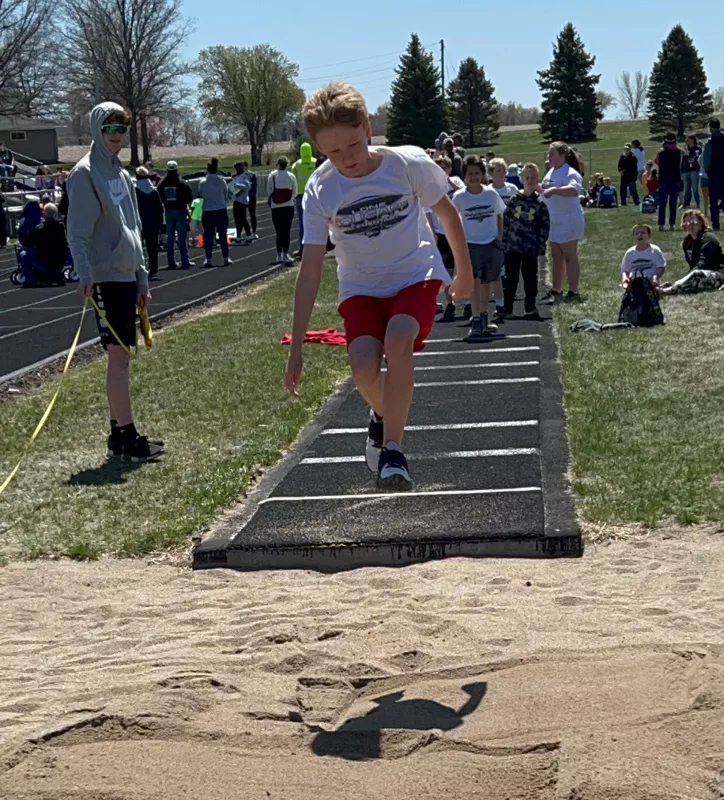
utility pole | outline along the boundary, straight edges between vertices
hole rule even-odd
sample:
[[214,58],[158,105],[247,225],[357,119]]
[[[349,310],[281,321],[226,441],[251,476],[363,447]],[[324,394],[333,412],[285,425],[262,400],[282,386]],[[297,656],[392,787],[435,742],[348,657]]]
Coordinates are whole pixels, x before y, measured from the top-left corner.
[[441,64],[441,74],[442,94],[443,100],[445,97],[445,44],[443,39],[440,40]]

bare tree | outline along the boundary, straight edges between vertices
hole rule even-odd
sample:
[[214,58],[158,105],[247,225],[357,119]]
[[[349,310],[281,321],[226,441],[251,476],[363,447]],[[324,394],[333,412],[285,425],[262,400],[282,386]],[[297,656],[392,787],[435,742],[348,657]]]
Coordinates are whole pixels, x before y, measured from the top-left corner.
[[47,35],[53,33],[53,0],[0,0],[0,115],[31,114],[45,110],[47,95],[55,81],[57,73],[51,66],[54,55],[54,48],[48,48]]
[[[163,113],[177,99],[179,79],[190,72],[191,65],[181,57],[182,46],[192,31],[191,22],[182,15],[181,0],[64,0],[66,46],[65,76],[69,85],[83,89],[94,101],[113,100],[127,108],[132,117],[130,133],[131,164],[138,165],[138,122],[143,126],[146,117]],[[147,136],[144,141],[144,158],[149,157]]]
[[724,112],[724,86],[721,86],[712,92],[712,99],[714,107],[714,112],[719,113]]
[[540,109],[533,107],[524,107],[519,103],[511,101],[499,105],[499,122],[501,126],[513,126],[531,124],[538,124],[541,114]]
[[619,79],[616,80],[616,86],[618,93],[619,102],[627,117],[631,119],[638,119],[643,113],[646,105],[649,86],[649,76],[639,71],[636,72],[633,81],[629,72],[624,71]]
[[300,109],[305,99],[304,91],[294,82],[298,72],[298,66],[292,63],[280,52],[265,43],[249,48],[215,46],[201,52],[195,68],[200,79],[199,99],[210,120],[219,132],[230,133],[235,129],[245,128],[248,135],[253,165],[261,164],[262,151],[274,126],[287,121],[290,114]]

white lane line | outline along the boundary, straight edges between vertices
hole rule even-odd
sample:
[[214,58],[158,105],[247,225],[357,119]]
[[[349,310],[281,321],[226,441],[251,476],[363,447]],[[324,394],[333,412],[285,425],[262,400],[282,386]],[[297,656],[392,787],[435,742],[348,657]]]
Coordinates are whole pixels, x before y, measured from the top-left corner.
[[[488,342],[484,342],[485,344],[508,340],[521,339],[528,339],[533,338],[538,339],[542,338],[540,334],[501,335],[497,336],[492,336]],[[456,338],[429,338],[424,341],[427,343],[466,343],[462,334],[461,336]]]
[[[465,364],[452,365],[420,366],[415,366],[415,373],[423,371],[456,370],[471,369],[482,369],[505,368],[527,366],[535,366],[541,363],[538,361],[523,361],[519,362],[500,362]],[[387,372],[387,368],[383,368],[380,372]]]
[[486,385],[501,384],[526,383],[536,383],[540,382],[540,377],[524,377],[520,378],[503,378],[463,381],[437,382],[416,382],[414,385],[415,388],[424,387],[438,387],[461,386]]
[[[256,273],[233,283],[220,287],[208,294],[194,299],[195,302],[201,303],[208,298],[213,297],[227,289],[232,290],[251,281],[260,279],[269,274],[279,270],[276,265],[261,272]],[[49,325],[75,317],[79,317],[81,307],[73,314],[66,315],[29,327],[25,327],[18,331],[0,336],[0,340],[8,338]],[[150,319],[154,321],[154,314],[152,313]],[[65,355],[67,351],[58,355]]]
[[[534,427],[539,425],[539,420],[523,420],[518,421],[479,422],[467,423],[455,423],[435,425],[428,425],[406,426],[405,433],[412,432],[465,430],[499,428],[520,427]],[[367,433],[368,427],[361,427],[359,428],[331,428],[323,430],[321,435],[339,435]]]
[[444,351],[423,351],[413,354],[417,357],[444,356],[479,355],[486,355],[492,353],[529,352],[541,350],[539,346],[526,346],[524,347],[498,348],[492,349],[466,350]]
[[368,499],[380,499],[389,500],[416,497],[487,495],[527,493],[541,493],[541,487],[512,487],[514,488],[492,489],[446,490],[437,490],[390,493],[372,493],[341,495],[300,496],[296,497],[288,496],[271,497],[259,502],[259,506],[275,502],[297,502],[320,501],[347,500],[357,501]]
[[[506,448],[500,449],[457,451],[435,453],[407,454],[411,459],[418,460],[434,460],[432,461],[451,459],[508,457],[538,455],[538,448]],[[323,457],[311,457],[303,459],[299,464],[304,465],[340,464],[345,463],[364,463],[366,460],[365,456],[353,456]]]

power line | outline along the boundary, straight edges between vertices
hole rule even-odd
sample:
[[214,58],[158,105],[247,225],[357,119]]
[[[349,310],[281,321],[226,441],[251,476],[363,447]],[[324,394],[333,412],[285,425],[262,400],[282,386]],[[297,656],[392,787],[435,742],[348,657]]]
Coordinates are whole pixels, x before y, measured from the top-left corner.
[[397,64],[378,68],[367,69],[341,73],[336,73],[328,75],[311,78],[302,78],[297,81],[301,83],[320,82],[325,80],[329,80],[342,77],[347,78],[353,78],[358,75],[363,75],[380,73],[393,71],[396,68]]
[[[403,51],[397,50],[387,53],[362,57],[345,61],[334,62],[322,65],[311,67],[306,67],[301,70],[301,72],[305,72],[348,64],[352,63],[356,63],[360,61],[368,61],[380,58],[387,57],[394,55],[400,56]],[[426,49],[438,46],[439,42],[436,42],[428,44],[421,45]]]

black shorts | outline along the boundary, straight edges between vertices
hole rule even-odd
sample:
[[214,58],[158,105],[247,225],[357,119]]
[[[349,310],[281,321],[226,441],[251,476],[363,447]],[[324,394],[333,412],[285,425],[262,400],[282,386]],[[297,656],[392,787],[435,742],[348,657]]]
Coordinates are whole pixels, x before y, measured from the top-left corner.
[[452,275],[454,272],[455,266],[454,257],[448,241],[444,234],[438,234],[437,241],[438,248],[442,258],[443,264],[447,270]]
[[[95,284],[93,292],[96,302],[105,315],[109,323],[124,345],[130,348],[135,347],[137,339],[136,316],[137,285],[134,280],[130,282],[106,282]],[[116,338],[96,310],[96,320],[102,346],[107,349],[108,345],[119,345]]]

